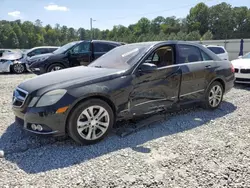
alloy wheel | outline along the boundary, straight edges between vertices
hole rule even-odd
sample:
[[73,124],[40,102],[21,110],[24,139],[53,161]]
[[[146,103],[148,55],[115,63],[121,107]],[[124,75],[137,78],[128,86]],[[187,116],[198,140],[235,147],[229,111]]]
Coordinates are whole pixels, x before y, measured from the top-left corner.
[[24,66],[18,63],[16,64],[15,64],[13,68],[15,73],[23,73],[24,71]]
[[95,106],[91,106],[87,108],[84,110],[83,111],[78,118],[77,123],[77,130],[80,136],[85,139],[88,140],[95,140],[99,138],[108,130],[110,122],[110,119],[108,111],[104,108],[100,106],[96,105]]
[[59,66],[56,66],[52,68],[51,71],[51,72],[61,70],[63,68]]
[[219,85],[214,85],[211,89],[209,93],[209,103],[211,107],[217,107],[220,103],[222,99],[223,94],[222,89]]

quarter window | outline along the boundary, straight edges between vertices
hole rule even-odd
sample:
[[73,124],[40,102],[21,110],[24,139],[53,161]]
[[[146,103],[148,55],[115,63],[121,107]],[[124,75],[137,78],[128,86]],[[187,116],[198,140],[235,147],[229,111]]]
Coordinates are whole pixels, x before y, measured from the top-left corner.
[[199,49],[200,48],[190,45],[178,45],[179,53],[179,63],[185,63],[198,62],[203,60],[202,55],[201,57],[201,53]]
[[201,54],[204,62],[205,61],[213,60],[210,56],[203,51],[201,49]]

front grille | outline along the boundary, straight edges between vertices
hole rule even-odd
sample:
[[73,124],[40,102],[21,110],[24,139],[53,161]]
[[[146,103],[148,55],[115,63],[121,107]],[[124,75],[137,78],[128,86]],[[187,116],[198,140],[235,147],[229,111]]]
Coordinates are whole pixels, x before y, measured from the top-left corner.
[[236,78],[236,81],[249,82],[250,82],[250,79],[244,78]]
[[235,68],[235,73],[238,73],[239,71],[239,69]]
[[250,73],[250,69],[241,69],[240,72],[244,74],[245,73],[246,74]]
[[21,107],[23,106],[28,95],[28,92],[25,91],[19,88],[16,88],[16,89],[13,93],[12,105],[17,107]]

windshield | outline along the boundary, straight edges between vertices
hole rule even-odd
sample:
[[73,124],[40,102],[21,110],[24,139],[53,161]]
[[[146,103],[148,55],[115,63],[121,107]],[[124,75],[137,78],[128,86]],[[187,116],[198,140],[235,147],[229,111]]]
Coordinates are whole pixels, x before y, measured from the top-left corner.
[[250,52],[248,53],[241,57],[244,59],[249,59],[250,57]]
[[55,54],[59,54],[63,53],[67,50],[79,42],[77,41],[78,42],[74,42],[68,43],[54,51],[54,52],[51,53]]
[[138,58],[142,56],[149,49],[152,44],[152,43],[136,43],[134,44],[129,44],[117,47],[100,57],[90,64],[89,67],[111,68],[116,69],[120,69],[125,70],[130,68],[137,62]]

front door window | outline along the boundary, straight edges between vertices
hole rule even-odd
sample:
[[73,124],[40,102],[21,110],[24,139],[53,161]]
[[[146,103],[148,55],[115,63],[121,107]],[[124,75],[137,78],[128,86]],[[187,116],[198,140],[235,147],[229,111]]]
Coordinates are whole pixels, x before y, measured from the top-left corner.
[[83,42],[77,46],[72,50],[73,54],[77,54],[88,53],[90,50],[90,43],[88,42]]

